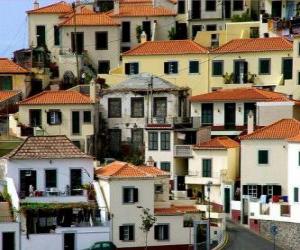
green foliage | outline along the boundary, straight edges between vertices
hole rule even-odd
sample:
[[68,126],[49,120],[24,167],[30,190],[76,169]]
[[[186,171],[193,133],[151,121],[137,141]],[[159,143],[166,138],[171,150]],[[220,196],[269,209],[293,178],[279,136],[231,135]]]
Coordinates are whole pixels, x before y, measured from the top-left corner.
[[150,209],[148,208],[141,208],[142,210],[142,214],[140,216],[142,220],[142,224],[140,228],[144,233],[148,233],[155,223],[157,219],[154,215],[150,213]]
[[233,15],[231,19],[232,22],[247,22],[252,20],[251,17],[248,12],[245,12],[241,15]]
[[226,84],[233,84],[233,77],[234,77],[233,73],[229,74],[228,73],[227,71],[224,76],[223,74],[224,82]]
[[136,151],[132,153],[131,154],[126,156],[125,158],[124,156],[124,161],[127,162],[132,163],[134,165],[138,166],[144,164],[144,158],[143,154],[139,153],[141,152]]
[[136,26],[136,37],[139,44],[141,41],[141,36],[143,29],[142,31],[142,27],[143,26],[140,25]]
[[11,203],[11,197],[7,190],[7,186],[4,186],[3,192],[1,194],[2,199],[7,202]]
[[171,27],[171,28],[168,32],[168,36],[169,40],[175,40],[176,38],[176,28],[175,27]]

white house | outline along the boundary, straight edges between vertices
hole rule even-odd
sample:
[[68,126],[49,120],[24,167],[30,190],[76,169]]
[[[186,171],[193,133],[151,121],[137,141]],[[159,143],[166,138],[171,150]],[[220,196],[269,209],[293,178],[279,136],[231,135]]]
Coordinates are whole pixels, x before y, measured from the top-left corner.
[[[82,249],[90,246],[95,242],[101,240],[109,240],[109,222],[105,219],[101,219],[101,213],[96,202],[97,193],[93,187],[94,166],[92,157],[84,153],[78,148],[65,136],[37,136],[35,137],[29,137],[14,150],[1,159],[1,170],[6,180],[8,193],[10,194],[13,208],[21,213],[16,214],[17,221],[21,222],[21,239],[22,249],[27,250],[39,248],[53,250],[65,249],[67,245]],[[48,245],[50,239],[52,244]]]

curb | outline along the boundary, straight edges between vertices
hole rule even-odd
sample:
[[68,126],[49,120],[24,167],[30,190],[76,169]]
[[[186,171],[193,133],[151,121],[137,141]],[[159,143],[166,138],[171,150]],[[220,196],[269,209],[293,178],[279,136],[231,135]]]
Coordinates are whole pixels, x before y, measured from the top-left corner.
[[212,249],[213,250],[221,250],[227,245],[229,238],[229,236],[227,232],[225,231],[224,239],[223,240],[219,245]]

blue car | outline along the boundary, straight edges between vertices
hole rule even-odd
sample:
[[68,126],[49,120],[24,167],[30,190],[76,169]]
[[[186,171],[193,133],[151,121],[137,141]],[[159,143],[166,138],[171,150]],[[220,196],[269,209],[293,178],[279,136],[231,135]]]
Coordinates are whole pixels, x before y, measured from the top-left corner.
[[97,242],[93,244],[90,248],[84,249],[85,250],[115,250],[117,249],[115,245],[111,242]]

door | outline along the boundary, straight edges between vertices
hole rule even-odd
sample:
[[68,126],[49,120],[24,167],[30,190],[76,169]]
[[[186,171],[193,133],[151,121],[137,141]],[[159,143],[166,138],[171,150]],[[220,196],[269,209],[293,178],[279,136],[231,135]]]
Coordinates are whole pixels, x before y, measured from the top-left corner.
[[65,233],[64,236],[64,250],[75,250],[75,234],[73,233]]
[[187,190],[185,188],[185,176],[177,176],[177,190],[179,191],[183,191]]
[[230,188],[224,188],[224,209],[225,213],[230,213]]
[[76,32],[76,44],[75,41],[75,34],[73,31],[71,37],[71,44],[73,54],[74,52],[75,54],[76,50],[79,55],[83,53],[84,49],[84,33],[82,32]]
[[200,13],[201,7],[201,1],[197,0],[192,0],[192,13],[191,18],[194,19],[200,19],[201,17],[201,11]]
[[15,250],[15,233],[13,232],[3,232],[2,235],[2,249],[5,250]]
[[37,25],[39,26],[36,26],[36,33],[37,39],[36,37],[37,41],[37,47],[43,46],[47,45],[46,44],[45,26],[41,25]]
[[71,169],[70,174],[70,183],[71,195],[82,195],[82,188],[81,190],[82,184],[82,173],[81,169]]
[[227,19],[231,18],[231,1],[223,1],[225,5],[224,7],[225,9],[225,18]]
[[36,171],[34,170],[20,170],[20,194],[22,197],[27,196],[29,196],[30,192],[29,191],[29,187],[32,186],[35,191],[37,189],[36,182],[37,184],[36,177]]
[[234,83],[243,84],[241,83],[246,83],[248,79],[247,80],[248,72],[248,63],[245,61],[236,60],[235,62],[234,60]]
[[113,130],[109,130],[109,146],[108,144],[110,156],[114,156],[112,157],[118,156],[121,150],[121,130],[119,129],[111,129]]
[[30,125],[32,127],[39,127],[41,126],[42,118],[41,114],[41,110],[37,109],[31,109],[30,111],[29,109],[29,113]]
[[272,17],[277,17],[281,18],[282,14],[282,1],[280,0],[275,0],[275,1],[273,0],[272,3],[272,11],[271,13]]
[[282,68],[284,80],[292,79],[293,69],[293,59],[291,58],[284,58],[282,62]]
[[208,228],[208,223],[198,223],[196,222],[194,226],[194,250],[205,250],[209,249],[208,240],[208,234],[207,236]]
[[72,114],[72,134],[80,134],[80,112],[78,111],[73,111]]
[[146,34],[147,36],[147,41],[150,41],[151,39],[151,21],[144,21],[142,22],[143,30]]
[[225,103],[225,118],[224,116],[225,124],[225,128],[228,129],[235,128],[236,120],[236,104],[234,103]]

